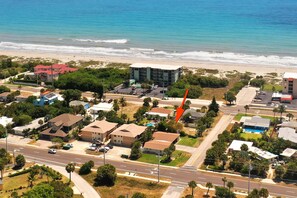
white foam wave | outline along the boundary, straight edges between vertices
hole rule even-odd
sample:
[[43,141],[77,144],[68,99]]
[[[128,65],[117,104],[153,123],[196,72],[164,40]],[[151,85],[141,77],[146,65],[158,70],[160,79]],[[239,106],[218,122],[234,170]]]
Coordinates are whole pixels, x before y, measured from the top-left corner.
[[0,42],[0,49],[5,50],[23,50],[43,52],[48,52],[66,54],[83,54],[107,56],[130,57],[136,58],[153,59],[165,59],[172,61],[176,60],[195,61],[206,61],[226,63],[237,63],[258,65],[259,64],[265,65],[280,66],[292,66],[297,67],[297,57],[285,56],[279,56],[273,55],[269,56],[253,55],[236,53],[226,52],[210,52],[200,51],[180,52],[182,53],[175,52],[171,52],[161,51],[150,49],[141,48],[119,49],[99,47],[88,47],[66,46],[45,45],[37,44],[27,44],[7,42]]
[[120,44],[124,44],[128,43],[128,39],[116,39],[104,40],[100,40],[84,39],[72,39],[75,41],[83,42],[98,43],[111,43]]

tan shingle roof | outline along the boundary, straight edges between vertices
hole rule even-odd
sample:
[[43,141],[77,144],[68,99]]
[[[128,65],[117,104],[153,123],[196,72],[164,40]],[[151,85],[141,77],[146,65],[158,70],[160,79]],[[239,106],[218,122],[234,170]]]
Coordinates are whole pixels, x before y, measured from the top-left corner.
[[99,133],[105,133],[113,129],[117,126],[117,123],[114,123],[108,122],[104,120],[100,121],[96,121],[88,125],[81,130],[84,131]]
[[110,134],[113,135],[118,135],[126,137],[135,137],[141,134],[145,131],[147,127],[143,126],[139,126],[135,124],[124,124],[117,129]]
[[81,116],[77,116],[70,114],[62,114],[48,121],[50,122],[54,122],[54,123],[58,122],[60,123],[62,122],[64,126],[71,126],[76,123],[82,120],[84,118]]
[[176,133],[157,132],[156,132],[153,135],[154,140],[149,141],[144,144],[144,148],[148,149],[152,149],[162,151],[170,146],[180,135]]
[[172,112],[172,110],[163,108],[153,108],[148,112],[157,113],[166,114],[170,115]]

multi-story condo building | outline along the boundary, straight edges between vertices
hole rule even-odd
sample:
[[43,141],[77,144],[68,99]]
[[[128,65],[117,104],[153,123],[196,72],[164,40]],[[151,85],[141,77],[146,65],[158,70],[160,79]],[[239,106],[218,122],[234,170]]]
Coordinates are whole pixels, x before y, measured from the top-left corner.
[[281,91],[285,94],[289,94],[293,96],[293,98],[297,98],[297,73],[293,73],[287,72],[285,74],[284,72],[282,84],[283,88],[283,91]]
[[153,81],[155,85],[164,86],[162,85],[167,86],[172,84],[178,80],[182,73],[182,66],[168,65],[155,64],[151,64],[135,63],[130,66],[130,79],[134,79],[138,82]]

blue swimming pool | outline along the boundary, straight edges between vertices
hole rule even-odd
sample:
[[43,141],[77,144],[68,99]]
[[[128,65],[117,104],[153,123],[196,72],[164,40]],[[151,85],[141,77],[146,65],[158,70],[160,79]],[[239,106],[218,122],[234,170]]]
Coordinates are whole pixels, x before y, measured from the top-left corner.
[[145,126],[150,127],[154,127],[155,124],[153,123],[149,123]]
[[264,133],[265,131],[265,129],[253,128],[244,128],[244,132],[255,133]]

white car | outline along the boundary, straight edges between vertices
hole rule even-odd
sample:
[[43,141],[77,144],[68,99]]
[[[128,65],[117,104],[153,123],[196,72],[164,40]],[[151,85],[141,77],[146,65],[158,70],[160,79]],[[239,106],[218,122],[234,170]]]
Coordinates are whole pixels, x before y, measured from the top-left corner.
[[86,149],[93,151],[95,151],[97,148],[98,147],[90,146]]
[[50,149],[49,148],[48,153],[52,154],[56,154],[57,151],[54,149]]

